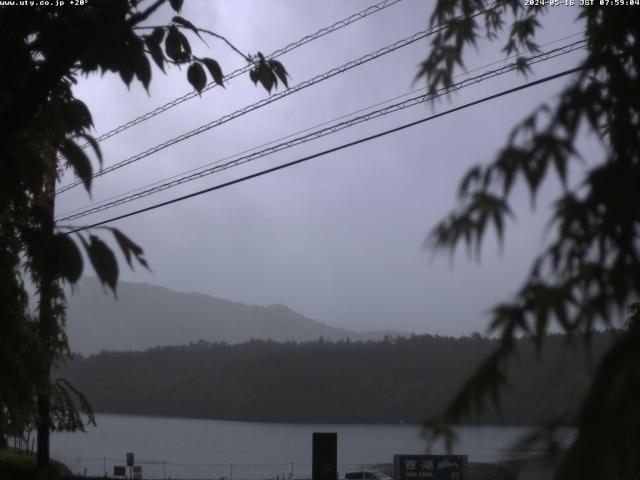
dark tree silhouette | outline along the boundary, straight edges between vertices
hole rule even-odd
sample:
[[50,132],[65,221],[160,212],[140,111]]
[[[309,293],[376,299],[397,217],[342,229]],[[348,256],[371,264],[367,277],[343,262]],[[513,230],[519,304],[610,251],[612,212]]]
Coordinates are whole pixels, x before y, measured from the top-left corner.
[[[167,65],[185,65],[187,79],[198,92],[207,84],[207,71],[214,82],[223,84],[222,69],[214,59],[198,57],[193,53],[189,39],[209,35],[221,39],[238,52],[231,42],[216,33],[201,29],[183,17],[175,15],[168,24],[150,26],[148,22],[162,5],[168,5],[179,14],[184,0],[92,0],[71,8],[37,4],[29,7],[0,6],[0,163],[2,170],[0,177],[0,346],[0,438],[38,417],[40,478],[46,478],[49,428],[79,430],[84,426],[73,402],[78,393],[66,381],[50,381],[50,366],[69,353],[64,329],[65,309],[63,283],[76,283],[83,270],[83,250],[103,284],[116,291],[119,269],[115,254],[100,235],[92,230],[69,235],[72,226],[56,225],[53,218],[56,182],[62,170],[71,169],[90,192],[93,167],[88,151],[81,144],[88,143],[98,162],[102,160],[99,146],[91,135],[92,119],[87,106],[74,97],[71,87],[81,75],[97,72],[116,72],[127,85],[136,80],[148,88],[152,77],[151,61],[164,71]],[[251,79],[270,91],[280,79],[286,87],[287,74],[282,64],[258,54],[252,57],[242,56],[252,63]],[[136,263],[147,266],[142,248],[116,228],[102,229],[113,236],[129,267]],[[27,310],[27,281],[37,288],[38,314],[36,319]]]
[[[461,181],[459,189],[460,206],[435,228],[426,243],[437,251],[454,251],[461,242],[474,251],[479,251],[485,232],[492,226],[501,241],[510,212],[510,194],[516,181],[523,180],[534,200],[543,181],[555,174],[564,188],[553,205],[550,244],[536,259],[527,278],[512,300],[496,306],[491,313],[491,331],[499,335],[500,343],[464,385],[440,417],[429,420],[430,433],[451,433],[446,425],[461,421],[471,410],[488,402],[498,405],[518,336],[527,334],[541,347],[552,325],[572,338],[580,334],[588,342],[593,329],[612,325],[625,304],[640,295],[640,104],[639,88],[640,54],[640,9],[635,6],[614,6],[614,2],[596,0],[595,5],[579,8],[578,23],[584,26],[589,48],[580,72],[561,90],[557,103],[542,105],[513,129],[505,146],[493,162],[472,168]],[[560,465],[556,478],[636,478],[640,469],[640,369],[639,329],[629,328],[601,361],[583,401],[576,441]],[[536,49],[535,34],[550,6],[528,6],[520,0],[489,2],[482,0],[440,0],[431,18],[433,25],[451,21],[451,27],[434,37],[429,55],[418,71],[432,90],[449,85],[466,47],[474,44],[482,34],[493,40],[506,30],[505,53]],[[566,183],[569,166],[581,158],[576,140],[581,129],[593,133],[606,148],[600,163],[586,168],[582,181],[574,188]],[[528,70],[525,55],[520,58],[521,70]],[[483,15],[471,15],[476,9],[487,10]]]

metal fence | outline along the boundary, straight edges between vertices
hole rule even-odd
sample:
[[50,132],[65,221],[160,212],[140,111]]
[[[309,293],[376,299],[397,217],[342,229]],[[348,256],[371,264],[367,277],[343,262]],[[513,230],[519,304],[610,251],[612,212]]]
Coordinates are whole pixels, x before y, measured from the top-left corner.
[[[259,464],[241,463],[221,463],[199,464],[183,463],[153,459],[136,459],[135,465],[141,467],[141,475],[134,475],[134,470],[126,467],[126,478],[159,479],[167,480],[171,479],[190,480],[302,480],[311,479],[312,464],[292,462],[288,463]],[[75,475],[98,477],[114,477],[114,466],[126,466],[126,460],[107,457],[85,458],[61,457],[52,457],[65,464]],[[367,470],[377,462],[364,462],[357,464],[338,464],[339,477],[343,477],[345,472]]]

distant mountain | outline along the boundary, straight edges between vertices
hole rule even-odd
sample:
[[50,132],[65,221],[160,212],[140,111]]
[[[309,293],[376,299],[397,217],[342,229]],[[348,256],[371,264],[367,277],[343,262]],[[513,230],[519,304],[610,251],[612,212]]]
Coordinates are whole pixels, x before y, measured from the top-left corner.
[[252,339],[269,339],[277,341],[302,341],[315,340],[321,337],[327,340],[336,340],[349,338],[353,340],[378,340],[386,335],[397,336],[400,332],[378,332],[360,333],[330,326],[306,317],[282,305],[259,306],[234,302],[198,293],[183,293],[144,283],[120,282],[118,286],[118,300],[110,292],[106,292],[96,278],[89,277],[82,280],[74,291],[68,297],[67,331],[71,350],[83,354],[97,353],[102,350],[141,350],[155,346],[181,345],[199,341],[237,343]]

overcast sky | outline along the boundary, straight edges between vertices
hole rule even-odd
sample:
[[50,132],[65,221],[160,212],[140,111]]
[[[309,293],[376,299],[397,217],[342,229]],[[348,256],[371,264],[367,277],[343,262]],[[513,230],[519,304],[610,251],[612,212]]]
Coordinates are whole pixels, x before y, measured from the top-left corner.
[[[481,264],[469,263],[461,251],[452,267],[445,257],[434,260],[421,246],[430,229],[454,207],[458,180],[471,165],[490,162],[505,142],[511,127],[542,102],[553,102],[569,78],[565,77],[416,127],[227,188],[114,223],[144,248],[153,273],[122,268],[121,279],[154,284],[185,292],[198,292],[251,304],[283,304],[315,320],[354,330],[392,329],[422,333],[457,335],[486,330],[488,309],[496,302],[506,300],[522,283],[532,258],[544,245],[550,203],[560,189],[552,182],[544,187],[535,213],[529,212],[530,201],[524,189],[516,189],[513,201],[518,220],[508,227],[504,252],[500,255],[494,238],[488,234]],[[424,86],[423,81],[414,82],[418,64],[429,52],[428,38],[266,106],[95,180],[92,200],[81,187],[57,196],[58,214],[146,185],[355,111]],[[245,53],[272,51],[375,3],[371,1],[227,1],[187,0],[182,15],[202,27],[225,36]],[[583,50],[540,64],[529,79],[509,74],[462,90],[436,105],[421,105],[110,210],[75,221],[79,224],[91,223],[210,186],[360,138],[576,65],[584,55]],[[294,85],[426,28],[434,1],[406,0],[280,57]],[[228,82],[226,89],[216,88],[102,143],[105,167],[268,96],[245,75]],[[190,91],[184,72],[173,68],[165,76],[155,68],[149,95],[138,83],[128,89],[116,75],[92,76],[79,82],[74,92],[91,107],[97,135]],[[575,7],[550,7],[539,39],[542,44],[583,31]],[[198,55],[216,58],[226,74],[246,63],[222,42],[207,37],[208,47],[194,38],[191,43]],[[498,46],[483,41],[465,57],[468,71],[505,58]],[[598,158],[594,142],[587,139],[580,145],[588,162]],[[152,23],[164,23],[172,14],[167,8]],[[470,77],[506,62],[472,72]],[[548,48],[577,40],[575,36]]]

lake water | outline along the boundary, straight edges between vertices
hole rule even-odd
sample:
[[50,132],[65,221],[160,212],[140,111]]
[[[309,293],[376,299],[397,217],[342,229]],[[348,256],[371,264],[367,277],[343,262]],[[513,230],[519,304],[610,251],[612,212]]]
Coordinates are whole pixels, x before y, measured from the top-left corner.
[[[144,478],[193,478],[226,479],[309,478],[311,469],[312,432],[338,432],[338,469],[341,476],[347,471],[378,463],[391,463],[394,454],[425,453],[426,445],[418,425],[354,425],[276,424],[101,414],[97,416],[98,427],[89,429],[87,434],[56,434],[51,437],[51,456],[60,459],[76,472],[102,476],[105,471],[113,474],[113,465],[124,465],[126,452],[134,452],[136,464],[142,465]],[[514,444],[528,429],[520,427],[471,427],[458,428],[459,440],[453,453],[467,454],[470,461],[483,462],[503,459]],[[432,453],[443,453],[442,449],[435,448]]]

